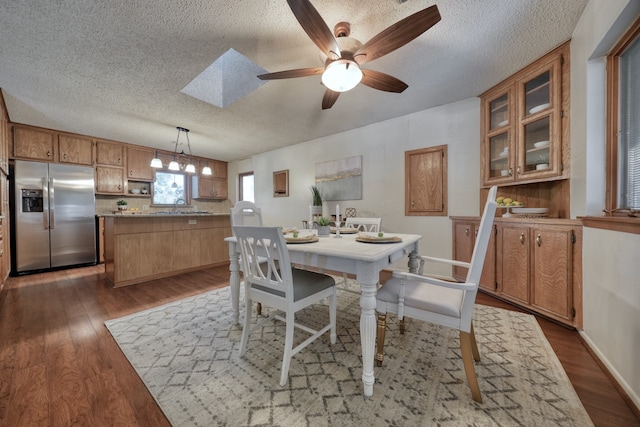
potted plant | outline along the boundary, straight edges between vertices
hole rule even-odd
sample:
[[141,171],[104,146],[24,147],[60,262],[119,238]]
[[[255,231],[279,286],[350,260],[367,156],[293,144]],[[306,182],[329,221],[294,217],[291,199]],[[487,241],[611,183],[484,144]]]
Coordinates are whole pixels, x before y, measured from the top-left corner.
[[329,218],[320,216],[322,217],[317,217],[316,223],[318,227],[318,236],[326,236],[330,235],[330,225],[329,227],[330,222]]
[[312,195],[312,207],[311,212],[314,217],[320,215],[322,215],[322,203],[323,205],[322,197],[319,190],[316,185],[314,185],[310,187],[310,188]]
[[120,210],[127,210],[127,201],[122,199],[116,202],[119,211]]

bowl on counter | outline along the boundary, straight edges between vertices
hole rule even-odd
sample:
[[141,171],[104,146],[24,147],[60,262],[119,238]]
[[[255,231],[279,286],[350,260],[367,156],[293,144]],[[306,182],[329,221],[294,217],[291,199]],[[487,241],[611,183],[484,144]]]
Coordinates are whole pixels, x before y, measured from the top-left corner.
[[545,170],[549,168],[549,164],[547,163],[543,163],[541,164],[537,164],[536,166],[536,170]]
[[500,173],[500,175],[504,177],[504,176],[508,176],[509,175],[509,171],[507,170],[501,170]]
[[131,194],[140,194],[141,189],[140,191],[140,189],[134,189],[136,188],[132,189],[129,190]]

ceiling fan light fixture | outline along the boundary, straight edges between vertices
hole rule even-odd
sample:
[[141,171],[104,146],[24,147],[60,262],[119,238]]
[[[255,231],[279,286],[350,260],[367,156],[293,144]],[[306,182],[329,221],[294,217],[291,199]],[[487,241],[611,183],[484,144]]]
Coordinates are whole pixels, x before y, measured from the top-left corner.
[[362,80],[363,74],[356,62],[348,59],[339,59],[329,63],[326,67],[322,75],[322,83],[329,89],[335,92],[345,92],[354,88]]

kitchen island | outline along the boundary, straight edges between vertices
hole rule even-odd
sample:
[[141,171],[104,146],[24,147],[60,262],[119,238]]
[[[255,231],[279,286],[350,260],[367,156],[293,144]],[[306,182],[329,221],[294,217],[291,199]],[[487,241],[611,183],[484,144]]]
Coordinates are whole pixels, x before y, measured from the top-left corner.
[[231,235],[230,215],[218,213],[162,213],[158,214],[147,214],[125,215],[120,214],[104,215],[104,250],[106,279],[115,287],[119,287],[222,265],[229,262],[228,251],[224,238]]

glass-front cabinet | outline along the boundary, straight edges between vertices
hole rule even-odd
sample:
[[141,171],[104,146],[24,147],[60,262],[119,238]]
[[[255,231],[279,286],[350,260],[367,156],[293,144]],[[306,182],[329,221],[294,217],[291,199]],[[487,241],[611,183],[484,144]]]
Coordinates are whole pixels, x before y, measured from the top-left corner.
[[567,143],[563,129],[563,123],[568,112],[568,83],[563,90],[563,78],[568,75],[568,65],[564,62],[568,55],[568,43],[558,48],[488,91],[481,96],[482,116],[481,121],[482,142],[481,169],[483,186],[516,184],[564,178],[568,173],[564,166],[563,157],[563,143]]

